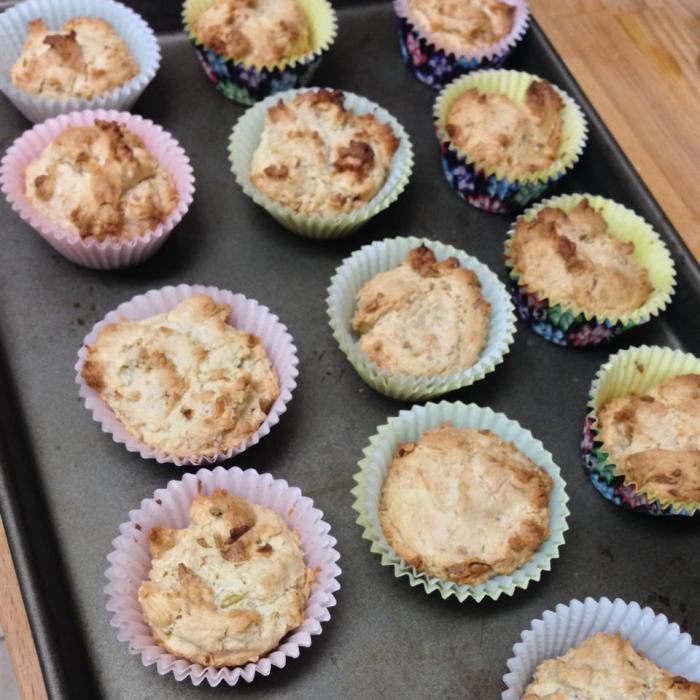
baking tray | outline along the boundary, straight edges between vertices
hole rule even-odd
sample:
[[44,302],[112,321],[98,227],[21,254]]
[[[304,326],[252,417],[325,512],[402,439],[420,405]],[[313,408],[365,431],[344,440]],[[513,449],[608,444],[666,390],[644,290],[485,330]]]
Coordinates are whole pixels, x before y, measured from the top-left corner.
[[[430,118],[435,92],[417,82],[401,64],[390,3],[339,4],[339,39],[317,73],[316,82],[366,95],[391,111],[408,129],[416,150],[415,175],[402,197],[356,236],[331,243],[313,242],[286,232],[242,194],[229,171],[226,156],[227,136],[244,109],[221,97],[208,83],[183,35],[162,33],[162,68],[134,109],[174,133],[192,158],[198,184],[193,206],[160,253],[137,269],[104,273],[78,268],[55,253],[1,201],[0,206],[0,330],[0,505],[50,696],[57,698],[203,698],[234,694],[250,697],[329,698],[456,698],[472,700],[500,697],[505,664],[521,630],[544,610],[574,597],[616,596],[654,606],[700,640],[700,533],[698,521],[660,520],[625,512],[600,498],[583,472],[578,447],[590,381],[609,353],[628,344],[658,343],[700,352],[700,270],[537,26],[533,26],[507,65],[536,73],[566,89],[585,108],[591,128],[590,142],[578,166],[560,183],[559,192],[586,191],[612,197],[637,211],[656,226],[672,250],[679,272],[675,301],[662,317],[600,350],[555,348],[520,323],[512,351],[491,376],[448,397],[489,406],[515,419],[542,440],[562,469],[571,499],[570,531],[552,572],[511,598],[463,604],[413,589],[378,562],[354,521],[350,491],[357,463],[375,427],[406,406],[366,388],[339,350],[326,323],[325,296],[330,277],[343,258],[365,243],[388,236],[412,234],[449,242],[480,258],[505,280],[501,246],[511,218],[477,211],[461,202],[445,183]],[[301,370],[298,389],[279,425],[259,444],[234,460],[235,464],[270,472],[301,488],[325,513],[339,542],[343,572],[337,605],[321,636],[283,669],[232,690],[179,683],[141,665],[116,638],[105,609],[105,558],[127,512],[183,471],[132,455],[102,433],[78,399],[73,367],[83,336],[105,313],[139,292],[181,282],[210,284],[240,292],[269,306],[289,327],[299,347]],[[3,152],[29,124],[4,98],[0,103],[0,136]],[[178,3],[136,3],[158,31],[177,28]]]

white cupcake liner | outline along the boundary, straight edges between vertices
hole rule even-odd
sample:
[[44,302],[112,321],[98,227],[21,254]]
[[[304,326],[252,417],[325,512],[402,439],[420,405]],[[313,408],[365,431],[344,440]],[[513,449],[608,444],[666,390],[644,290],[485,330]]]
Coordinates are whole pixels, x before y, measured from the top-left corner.
[[[380,393],[403,400],[417,400],[438,396],[471,384],[483,378],[502,362],[513,341],[516,326],[514,310],[508,291],[491,270],[475,258],[458,249],[440,242],[416,237],[400,237],[374,242],[356,251],[338,267],[328,290],[327,311],[333,333],[342,351],[364,381]],[[351,324],[355,312],[357,294],[362,285],[380,273],[395,268],[404,261],[408,252],[421,245],[427,245],[440,261],[454,255],[459,261],[461,266],[474,272],[482,284],[482,294],[491,307],[487,342],[477,362],[468,369],[446,375],[418,376],[390,372],[369,361],[357,344],[358,336],[352,331]]]
[[[322,633],[322,623],[330,619],[330,608],[337,603],[333,594],[341,587],[337,579],[341,571],[336,562],[341,558],[335,547],[336,539],[330,535],[330,527],[310,498],[302,496],[301,491],[266,473],[261,474],[252,469],[218,467],[213,470],[201,469],[195,474],[186,474],[181,481],[170,481],[166,488],[156,490],[152,498],[143,500],[139,509],[129,512],[129,521],[119,525],[120,535],[113,540],[113,549],[107,557],[109,565],[105,575],[109,582],[104,590],[108,597],[107,610],[113,614],[109,624],[118,630],[117,639],[128,643],[129,653],[140,656],[144,666],[155,665],[159,675],[172,673],[177,681],[189,679],[195,686],[205,681],[213,687],[223,683],[233,686],[241,679],[250,683],[257,673],[267,677],[273,667],[284,668],[288,658],[297,658],[301,647],[310,647],[313,636]],[[184,529],[189,521],[188,507],[200,489],[202,493],[209,494],[215,489],[224,489],[237,496],[271,509],[281,516],[299,536],[306,565],[317,573],[306,606],[304,623],[281,641],[279,646],[256,662],[236,667],[215,668],[202,666],[174,656],[156,644],[144,619],[137,591],[149,574],[151,562],[146,536],[149,529],[156,526]]]
[[[193,199],[194,189],[193,171],[186,153],[175,139],[161,127],[142,117],[122,112],[98,110],[69,113],[53,118],[26,131],[9,148],[0,165],[0,186],[9,204],[30,225],[58,252],[76,264],[95,269],[117,269],[139,264],[154,254],[163,244],[175,226],[186,213]],[[92,126],[96,120],[118,121],[142,139],[146,148],[173,177],[179,196],[178,202],[168,217],[155,228],[131,240],[108,238],[100,242],[92,238],[83,240],[75,232],[59,226],[34,208],[25,195],[25,169],[61,133],[71,126]]]
[[[153,78],[159,66],[161,57],[159,44],[152,30],[140,15],[124,5],[113,0],[26,0],[0,14],[0,89],[29,120],[36,123],[61,114],[83,109],[106,109],[129,110]],[[65,100],[34,95],[23,91],[13,85],[10,79],[10,70],[20,54],[27,35],[27,26],[30,21],[41,18],[49,29],[58,30],[69,19],[82,16],[101,19],[109,23],[126,44],[139,68],[139,74],[123,85],[90,100],[71,98]]]
[[[443,599],[454,596],[461,602],[469,598],[479,602],[485,598],[497,599],[503,594],[512,596],[517,589],[525,589],[533,581],[539,581],[543,572],[551,569],[552,561],[559,557],[559,549],[564,543],[568,515],[566,485],[551,455],[531,433],[503,414],[472,404],[443,402],[429,403],[402,411],[379,428],[364,451],[364,457],[359,463],[360,471],[353,477],[358,485],[351,491],[355,497],[353,508],[358,514],[357,522],[363,529],[363,538],[371,541],[371,551],[380,555],[382,565],[392,567],[397,578],[407,576],[411,586],[420,586],[428,593],[438,592]],[[550,496],[549,535],[529,561],[511,574],[497,576],[481,584],[463,585],[439,579],[408,566],[394,551],[386,540],[379,519],[379,509],[381,490],[396,450],[401,443],[416,441],[425,431],[437,428],[447,420],[456,427],[490,431],[511,444],[547,472],[554,482]]]
[[[130,301],[121,304],[97,323],[83,341],[75,368],[79,392],[94,420],[101,424],[103,432],[109,433],[115,442],[124,444],[128,451],[138,453],[145,459],[154,459],[160,463],[170,463],[180,466],[188,465],[213,464],[230,458],[241,453],[259,442],[278,422],[292,396],[298,374],[297,349],[285,325],[265,306],[240,294],[208,286],[180,284],[176,287],[168,286],[133,297]],[[83,378],[81,372],[88,353],[88,347],[93,345],[100,331],[108,325],[123,319],[137,321],[170,311],[187,298],[200,293],[211,297],[216,303],[229,305],[233,309],[228,322],[236,328],[254,334],[260,338],[277,376],[280,389],[279,396],[269,411],[265,420],[254,434],[237,447],[210,456],[202,455],[181,458],[164,451],[148,446],[129,433],[96,391],[89,387]]]
[[351,234],[377,214],[391,205],[404,190],[411,176],[414,160],[412,144],[408,135],[402,126],[390,113],[365,98],[343,90],[345,108],[359,114],[372,114],[381,123],[389,124],[394,134],[399,140],[399,146],[393,157],[390,173],[382,188],[371,200],[353,211],[336,216],[308,215],[299,213],[274,201],[261,192],[250,180],[250,171],[253,155],[260,142],[268,110],[280,101],[289,102],[299,94],[328,88],[309,88],[282,92],[271,96],[247,110],[234,127],[229,144],[229,158],[236,181],[247,195],[286,228],[303,236],[320,239],[333,239]]
[[513,656],[507,663],[509,672],[502,677],[507,689],[501,695],[502,700],[520,700],[538,665],[546,660],[560,656],[596,633],[620,634],[623,639],[629,639],[634,649],[665,670],[694,682],[700,682],[700,647],[693,645],[690,635],[681,632],[677,624],[669,622],[665,615],[656,613],[649,607],[641,608],[637,602],[627,603],[619,598],[612,602],[607,598],[595,599],[588,597],[583,602],[573,599],[568,605],[558,604],[554,611],[545,611],[540,619],[532,620],[530,628],[521,634],[521,641],[513,646]]

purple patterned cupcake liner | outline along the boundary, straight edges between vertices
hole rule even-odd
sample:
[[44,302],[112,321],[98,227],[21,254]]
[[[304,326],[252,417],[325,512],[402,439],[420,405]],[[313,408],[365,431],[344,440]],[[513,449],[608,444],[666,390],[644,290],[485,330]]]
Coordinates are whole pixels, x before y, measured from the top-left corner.
[[439,89],[457,77],[476,70],[501,67],[527,29],[529,18],[529,9],[525,0],[511,0],[510,4],[516,8],[512,29],[503,40],[486,49],[473,52],[469,55],[456,55],[440,48],[430,40],[429,36],[421,31],[409,18],[410,8],[408,0],[394,0],[394,7],[396,14],[399,44],[403,61],[419,81],[435,89]]

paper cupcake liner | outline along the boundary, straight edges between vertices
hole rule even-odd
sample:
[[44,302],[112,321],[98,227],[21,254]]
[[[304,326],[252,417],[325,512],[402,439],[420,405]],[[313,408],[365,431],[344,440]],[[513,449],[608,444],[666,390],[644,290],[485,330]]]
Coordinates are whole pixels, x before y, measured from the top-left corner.
[[250,105],[273,94],[307,85],[328,50],[334,41],[337,33],[337,20],[335,12],[328,0],[298,0],[311,25],[312,53],[296,58],[285,60],[276,65],[256,66],[228,59],[203,45],[194,34],[192,27],[198,18],[213,4],[214,0],[185,0],[182,13],[184,28],[197,53],[198,58],[206,75],[221,94],[239,103]]
[[251,108],[239,119],[232,132],[229,144],[229,157],[233,174],[244,192],[257,204],[263,208],[283,226],[293,232],[306,237],[320,239],[334,239],[351,234],[377,214],[391,205],[404,190],[411,176],[414,161],[412,144],[408,135],[402,126],[390,113],[365,98],[343,90],[345,108],[359,114],[372,114],[381,124],[389,124],[400,145],[393,157],[390,174],[380,191],[368,202],[354,211],[336,216],[308,215],[297,212],[272,200],[260,191],[250,180],[250,172],[253,155],[260,142],[268,110],[280,101],[289,102],[301,93],[310,92],[323,88],[312,88],[300,90],[290,90],[268,98]]
[[427,28],[421,27],[419,22],[412,18],[410,0],[394,0],[394,7],[398,28],[399,44],[403,61],[418,80],[436,89],[441,88],[455,78],[476,70],[500,67],[527,31],[529,20],[529,7],[526,0],[507,0],[515,9],[512,30],[500,41],[491,46],[462,55],[456,55],[450,51],[442,49]]
[[527,204],[545,193],[578,162],[587,141],[587,122],[581,109],[569,95],[555,85],[549,83],[562,99],[565,105],[562,114],[562,141],[557,159],[546,169],[516,178],[512,178],[465,155],[452,145],[445,130],[445,122],[454,103],[466,91],[473,88],[484,94],[500,93],[517,102],[521,102],[531,82],[540,78],[529,73],[502,69],[473,72],[454,81],[444,88],[437,98],[434,108],[434,125],[440,145],[443,170],[449,185],[461,198],[476,207],[490,212],[507,213],[523,209]]
[[[278,422],[292,396],[298,374],[297,350],[287,328],[268,308],[245,296],[209,286],[180,284],[176,287],[168,286],[133,297],[130,301],[121,304],[97,323],[83,341],[75,368],[79,392],[94,420],[101,424],[103,432],[109,433],[115,442],[124,444],[128,451],[138,453],[145,459],[154,459],[160,463],[170,463],[180,466],[188,465],[213,464],[230,458],[243,452],[260,441]],[[258,336],[261,340],[277,376],[280,389],[279,396],[269,411],[267,417],[254,434],[237,447],[211,456],[203,455],[194,455],[188,458],[181,458],[164,451],[150,447],[130,434],[95,390],[89,387],[81,375],[82,369],[88,353],[88,347],[94,344],[99,333],[106,326],[124,319],[137,321],[170,311],[187,298],[200,293],[205,294],[219,304],[228,304],[232,310],[228,322],[236,328]]]
[[538,665],[546,660],[558,657],[597,633],[618,634],[624,639],[628,639],[635,650],[643,654],[660,667],[674,674],[695,682],[700,681],[700,647],[693,645],[691,637],[681,631],[677,624],[669,622],[665,615],[656,613],[649,607],[642,608],[637,602],[627,603],[619,598],[612,602],[607,598],[595,599],[588,597],[583,602],[573,599],[568,605],[560,604],[552,611],[545,611],[541,618],[532,621],[529,629],[522,632],[521,641],[513,646],[513,657],[506,663],[509,671],[502,677],[507,689],[501,695],[501,700],[520,700],[530,682]]
[[[557,345],[579,347],[595,345],[606,342],[627,330],[645,323],[661,313],[668,305],[675,290],[675,267],[670,253],[661,238],[643,218],[624,206],[604,197],[587,194],[572,194],[551,198],[537,204],[523,213],[508,231],[505,246],[505,258],[512,294],[520,317],[538,334]],[[521,285],[512,260],[512,245],[518,220],[532,221],[544,207],[558,208],[568,213],[584,199],[603,216],[612,235],[623,241],[632,241],[635,246],[635,260],[648,271],[653,290],[647,302],[633,312],[607,318],[600,318],[586,314],[583,310],[551,303],[546,297],[528,289],[527,285]]]
[[[551,455],[531,433],[503,414],[472,404],[443,402],[429,403],[402,411],[379,428],[364,451],[364,457],[359,463],[360,471],[354,476],[357,486],[351,491],[355,497],[353,508],[358,514],[357,523],[363,528],[363,538],[371,541],[371,551],[380,555],[382,565],[392,567],[397,578],[406,576],[411,586],[422,586],[426,593],[438,592],[444,599],[454,595],[461,603],[470,597],[478,603],[485,598],[497,599],[503,594],[512,596],[517,589],[525,589],[533,581],[539,581],[543,572],[551,569],[552,561],[559,557],[559,549],[564,543],[564,534],[568,528],[567,519],[569,513],[564,481]],[[502,439],[510,443],[548,473],[553,481],[550,503],[549,536],[529,561],[510,575],[500,575],[478,585],[462,585],[430,576],[406,565],[387,543],[379,519],[379,508],[381,489],[398,446],[402,443],[416,440],[426,431],[437,427],[445,421],[451,422],[455,427],[491,431]]]
[[700,502],[661,501],[639,489],[637,485],[617,473],[615,465],[610,462],[601,442],[597,438],[597,410],[613,398],[646,392],[652,387],[668,379],[685,374],[700,374],[700,359],[688,353],[666,347],[653,346],[630,347],[611,355],[598,371],[590,388],[588,406],[581,446],[584,467],[594,486],[604,498],[621,507],[655,516],[693,516],[700,510]]
[[[471,384],[483,378],[502,362],[513,341],[515,330],[515,319],[512,305],[507,290],[492,271],[476,259],[451,246],[435,241],[412,237],[401,237],[374,242],[355,252],[338,267],[328,290],[327,311],[333,333],[341,349],[362,379],[374,389],[390,397],[405,400],[416,400],[438,396]],[[408,252],[423,244],[432,249],[439,261],[454,256],[459,260],[461,267],[472,270],[481,282],[483,296],[491,306],[487,342],[478,361],[470,368],[449,375],[419,376],[390,372],[369,361],[357,344],[358,337],[352,332],[351,324],[355,311],[357,294],[362,285],[380,273],[394,268],[403,262]]]
[[[0,34],[4,40],[0,44],[0,89],[24,115],[29,120],[36,123],[61,114],[86,109],[129,110],[153,78],[160,64],[161,57],[159,44],[152,30],[139,14],[115,0],[26,0],[0,14]],[[139,68],[139,74],[123,85],[90,100],[73,98],[62,99],[39,96],[23,91],[13,85],[10,79],[10,70],[21,53],[22,47],[27,35],[27,26],[30,21],[42,18],[49,29],[57,30],[69,19],[81,16],[102,19],[109,23],[126,44]]]
[[[250,683],[258,673],[267,677],[273,667],[284,668],[288,658],[298,658],[301,647],[310,647],[313,636],[321,633],[323,623],[330,619],[330,610],[336,603],[333,593],[341,587],[337,579],[341,571],[336,562],[341,558],[335,547],[336,539],[330,535],[330,527],[310,498],[304,497],[299,489],[288,486],[287,482],[252,469],[218,467],[213,470],[201,469],[194,475],[186,474],[181,481],[170,481],[166,488],[158,489],[150,499],[143,500],[139,509],[130,511],[128,521],[119,526],[120,535],[113,541],[113,549],[107,558],[109,565],[105,575],[109,582],[104,590],[108,597],[107,610],[113,614],[110,623],[116,629],[119,641],[127,642],[131,654],[140,656],[144,666],[155,665],[159,675],[173,674],[177,681],[188,679],[196,686],[205,681],[213,687],[223,683],[233,686],[241,679]],[[299,535],[306,565],[315,570],[316,576],[306,606],[304,623],[281,640],[278,647],[257,661],[244,666],[220,668],[206,667],[174,656],[156,644],[144,619],[138,596],[139,585],[148,578],[151,562],[146,536],[149,529],[156,526],[183,528],[189,523],[189,506],[201,487],[201,493],[209,494],[215,489],[224,489],[237,496],[271,509],[283,518]]]
[[[154,254],[163,244],[175,226],[187,211],[193,199],[194,187],[193,171],[187,156],[177,141],[167,132],[151,121],[136,115],[121,112],[99,110],[76,112],[56,117],[25,131],[8,150],[0,165],[0,186],[10,206],[57,251],[76,264],[95,269],[114,269],[132,266],[142,262]],[[99,242],[92,238],[83,240],[71,230],[60,227],[34,208],[25,196],[25,170],[28,164],[37,158],[50,142],[71,126],[91,126],[96,120],[109,120],[124,124],[128,129],[142,138],[146,148],[173,177],[179,196],[178,203],[166,219],[155,228],[132,240],[109,239]]]

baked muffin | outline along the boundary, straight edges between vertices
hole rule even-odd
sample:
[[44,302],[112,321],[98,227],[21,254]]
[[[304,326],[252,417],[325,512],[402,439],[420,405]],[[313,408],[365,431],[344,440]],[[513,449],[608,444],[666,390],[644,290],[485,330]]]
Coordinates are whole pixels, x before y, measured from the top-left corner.
[[603,216],[584,199],[568,214],[561,209],[548,207],[541,209],[532,221],[521,219],[517,222],[511,252],[512,265],[519,276],[519,285],[526,285],[529,291],[556,304],[584,311],[588,316],[609,317],[629,313],[643,306],[652,292],[647,270],[639,265],[634,258],[635,247],[633,241],[625,242],[612,235]]
[[130,434],[150,447],[180,458],[192,458],[215,455],[237,447],[256,432],[279,395],[278,380],[261,340],[254,335],[236,329],[227,322],[231,308],[199,293],[187,299],[170,311],[138,321],[123,320],[103,327],[88,352],[81,374],[87,384],[96,391]]
[[607,453],[609,462],[615,466],[616,472],[652,499],[677,502],[700,501],[700,374],[686,374],[669,379],[651,388],[643,395],[634,394],[611,399],[597,411],[598,439],[603,443],[602,452]]
[[32,206],[55,224],[71,231],[81,238],[102,241],[108,238],[130,240],[150,231],[167,218],[178,202],[178,194],[173,178],[146,149],[142,139],[118,122],[96,120],[93,126],[68,128],[55,138],[25,170],[25,196]]
[[459,56],[489,47],[505,38],[512,29],[515,11],[515,7],[499,0],[409,0],[408,7],[419,28],[427,32],[432,42],[442,50]]
[[139,74],[139,68],[125,43],[106,21],[94,18],[77,17],[69,20],[57,31],[48,30],[41,18],[28,23],[27,36],[20,55],[10,71],[11,82],[18,88],[26,92],[44,97],[62,99],[76,98],[93,99],[125,84]]
[[311,52],[310,25],[308,19],[297,0],[216,0],[194,23],[192,29],[198,41],[222,57],[254,66],[265,66],[279,63],[283,60],[299,57]]
[[380,273],[361,287],[357,295],[357,305],[351,328],[360,334],[358,346],[371,362],[388,371],[431,376],[451,373],[468,369],[478,360],[487,340],[491,307],[482,297],[480,281],[474,272],[460,267],[459,261],[454,256],[438,262],[433,252],[424,245],[409,251],[404,263],[389,271]]
[[380,124],[372,114],[359,115],[345,108],[343,92],[320,89],[303,93],[286,103],[281,101],[268,110],[260,142],[252,157],[250,180],[258,189],[275,202],[307,215],[334,216],[352,211],[370,200],[380,191],[390,174],[393,156],[400,144],[389,124]]
[[557,158],[562,139],[562,111],[565,105],[558,93],[546,81],[534,80],[527,89],[522,103],[515,102],[500,93],[481,93],[475,88],[467,90],[457,98],[447,114],[445,129],[453,146],[472,162],[511,179],[516,179],[545,169],[554,163]]
[[533,680],[527,688],[522,700],[623,700],[700,700],[700,684],[690,682],[658,667],[643,655],[636,651],[628,640],[624,640],[617,634],[597,633],[560,657],[546,660],[537,667]]
[[152,562],[148,579],[141,584],[138,595],[146,621],[157,643],[171,653],[191,662],[213,667],[236,666],[255,661],[277,647],[282,637],[301,625],[314,574],[305,564],[298,535],[273,510],[236,497],[219,488],[209,497],[199,494],[189,507],[189,524],[183,529],[151,528],[147,535]]
[[477,584],[499,575],[507,575],[524,565],[549,535],[549,499],[553,484],[549,475],[514,447],[491,432],[455,428],[448,422],[438,428],[423,433],[417,441],[400,445],[395,454],[381,491],[379,517],[382,529],[388,543],[407,564],[428,575],[462,584]]

